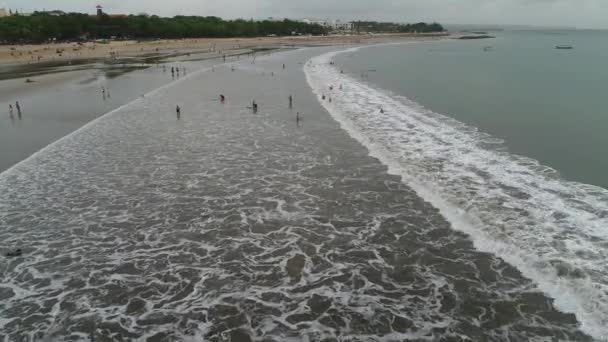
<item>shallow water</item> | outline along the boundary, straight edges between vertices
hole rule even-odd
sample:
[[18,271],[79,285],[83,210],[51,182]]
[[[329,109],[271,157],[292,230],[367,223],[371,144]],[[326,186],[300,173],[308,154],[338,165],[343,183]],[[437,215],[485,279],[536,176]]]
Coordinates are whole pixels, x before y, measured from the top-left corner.
[[[414,193],[337,124],[320,105],[308,87],[301,65],[328,48],[288,52],[258,59],[255,65],[244,61],[232,72],[228,66],[196,73],[102,117],[0,175],[0,250],[23,247],[23,257],[1,259],[0,335],[11,341],[26,336],[40,340],[87,340],[93,335],[96,341],[185,341],[189,340],[230,341],[385,341],[528,340],[541,337],[555,337],[567,340],[587,340],[573,314],[559,313],[535,284],[499,258],[477,251],[467,236],[452,229],[438,211]],[[254,98],[261,108],[255,115],[247,107]],[[181,120],[176,120],[174,109],[178,103],[182,109]],[[224,105],[215,100],[220,92],[228,97]],[[288,109],[288,94],[294,94],[294,109]],[[295,113],[300,112],[304,120],[296,126]]]
[[[0,80],[0,149],[0,173],[54,141],[74,131],[90,121],[116,108],[134,100],[148,92],[183,77],[183,72],[172,76],[170,70],[171,66],[186,68],[186,72],[197,69],[218,61],[202,61],[200,62],[178,62],[167,64],[164,70],[161,65],[147,66],[142,70],[136,69],[144,67],[140,64],[110,65],[97,64],[91,65],[57,66],[54,74],[34,77],[35,83],[26,84],[24,78]],[[15,101],[19,101],[23,112],[20,118],[15,108],[11,119],[8,104],[15,106]],[[102,87],[108,91],[103,94]]]

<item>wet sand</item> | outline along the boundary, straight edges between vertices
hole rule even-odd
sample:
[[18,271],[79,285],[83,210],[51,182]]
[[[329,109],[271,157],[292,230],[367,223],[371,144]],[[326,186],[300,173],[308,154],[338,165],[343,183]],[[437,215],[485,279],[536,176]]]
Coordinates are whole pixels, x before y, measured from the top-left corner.
[[[147,92],[176,80],[184,76],[183,72],[173,75],[169,72],[172,65],[192,71],[213,63],[221,63],[217,60],[191,62],[175,62],[164,65],[141,66],[132,64],[120,65],[109,65],[101,63],[88,64],[80,66],[59,66],[43,75],[39,74],[33,77],[36,81],[32,83],[26,83],[23,77],[0,81],[0,147],[0,172],[4,171],[52,142],[81,127],[88,122],[110,111],[136,99]],[[15,105],[16,100],[21,103],[22,114],[20,119],[15,108],[12,119],[9,112],[9,104]]]
[[[31,46],[0,46],[0,57],[4,51],[5,59],[0,58],[0,146],[7,147],[0,150],[0,172],[7,169],[45,146],[80,127],[94,118],[129,102],[146,92],[173,81],[183,75],[177,74],[173,78],[169,72],[170,66],[184,66],[193,71],[203,65],[222,64],[226,55],[226,62],[232,62],[256,56],[260,57],[281,48],[291,48],[312,45],[341,44],[362,42],[373,43],[422,39],[434,39],[428,36],[404,35],[384,35],[375,37],[347,36],[238,39],[208,39],[146,42],[113,42],[109,44],[96,44],[94,49],[63,54],[61,58],[50,57],[35,63],[23,60],[28,53],[15,59],[15,63],[1,63],[12,58],[8,52],[37,50],[52,51],[55,45]],[[20,101],[24,110],[21,121],[16,115],[10,120],[8,105]],[[115,60],[107,59],[110,51],[118,53],[119,58]],[[102,87],[108,88],[110,96],[105,98],[101,92]],[[65,44],[57,44],[58,47],[67,48]],[[163,72],[162,65],[169,68]],[[27,83],[27,78],[34,82]]]
[[[302,67],[309,59],[331,48],[317,48],[278,54],[239,63],[192,74],[91,123],[0,176],[0,251],[22,246],[24,256],[5,260],[0,284],[0,335],[12,340],[26,336],[38,339],[174,341],[194,340],[219,341],[426,341],[517,341],[551,339],[588,341],[573,315],[559,312],[533,283],[499,258],[476,251],[468,237],[453,230],[437,210],[420,198],[332,120],[308,87]],[[254,99],[260,105],[257,114],[247,108]],[[174,116],[177,103],[183,108],[180,121]],[[288,95],[294,94],[294,108],[288,108]],[[216,100],[219,94],[227,95],[226,104]],[[299,126],[294,117],[299,111],[303,119]]]
[[66,43],[31,45],[0,45],[0,65],[31,64],[42,62],[72,61],[82,59],[108,59],[116,56],[123,59],[134,58],[149,58],[164,57],[175,54],[211,52],[216,55],[233,54],[238,50],[247,51],[262,48],[275,48],[283,46],[294,46],[337,45],[357,43],[375,43],[390,40],[408,39],[424,37],[441,36],[437,34],[420,35],[416,34],[386,34],[373,36],[365,35],[337,35],[321,37],[310,37],[306,36],[290,37],[233,38],[219,39],[208,38],[172,40],[142,41],[111,41],[105,44],[92,42],[80,43]]

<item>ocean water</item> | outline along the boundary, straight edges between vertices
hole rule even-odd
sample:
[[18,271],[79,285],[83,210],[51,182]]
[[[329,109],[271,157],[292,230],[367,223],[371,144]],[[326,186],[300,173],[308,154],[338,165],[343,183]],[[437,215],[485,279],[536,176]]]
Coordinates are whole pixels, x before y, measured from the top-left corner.
[[[354,54],[345,54],[338,58],[339,66],[360,79],[361,72],[367,73],[366,81],[407,97],[433,111],[458,120],[502,140],[510,152],[532,158],[558,171],[564,179],[608,188],[608,158],[605,153],[608,143],[608,111],[605,96],[605,89],[608,82],[608,69],[605,64],[608,57],[608,31],[504,31],[492,33],[498,38],[488,40],[427,42],[423,44],[387,46],[361,50]],[[574,50],[556,50],[555,45],[572,45]]]
[[[325,95],[324,106],[349,134],[360,142],[394,174],[399,176],[423,198],[433,204],[451,223],[454,228],[469,234],[478,249],[497,255],[513,265],[555,301],[560,310],[576,314],[586,332],[598,338],[608,335],[608,267],[605,262],[608,255],[608,191],[599,185],[606,185],[608,160],[603,152],[608,143],[604,130],[608,125],[608,116],[602,106],[602,86],[608,79],[608,70],[600,68],[600,62],[607,51],[605,41],[608,35],[603,32],[552,34],[533,32],[512,32],[493,40],[470,43],[447,41],[355,48],[314,58],[306,67],[309,82],[319,98]],[[573,44],[576,48],[569,53],[553,50],[557,43]],[[490,45],[494,48],[484,52],[482,47]]]
[[[410,101],[341,73],[328,62],[341,53],[335,48],[310,48],[267,56],[189,72],[187,76],[100,117],[0,174],[0,252],[22,247],[23,256],[0,259],[0,340],[7,341],[368,341],[590,341],[605,334],[605,297],[601,297],[603,265],[583,262],[594,253],[601,260],[601,221],[581,232],[568,225],[594,216],[584,201],[604,193],[574,192],[568,183],[536,174],[535,165],[484,149],[474,131],[441,115],[429,113]],[[526,191],[533,196],[542,191],[557,205],[556,197],[564,195],[564,206],[575,206],[574,215],[554,216],[555,230],[544,232],[537,225],[545,207],[527,206],[529,227],[523,229],[521,201]],[[514,167],[527,188],[511,186]],[[519,262],[505,252],[530,256],[530,265]],[[498,166],[490,171],[480,162],[490,155]],[[576,243],[585,244],[587,254],[570,251]],[[505,170],[503,183],[496,182],[495,169]],[[386,116],[375,114],[379,102],[385,103]],[[475,215],[488,225],[467,225]],[[562,248],[569,257],[553,257],[555,248]],[[254,99],[260,106],[256,114],[249,107]],[[294,95],[294,108],[288,108],[288,95]],[[183,110],[179,121],[174,108],[179,104]],[[226,104],[216,101],[220,93],[227,97]],[[536,278],[527,266],[543,272]],[[321,98],[324,93],[332,96],[332,103]],[[456,177],[464,172],[470,183]],[[462,194],[461,207],[453,199]],[[492,193],[496,198],[475,198]],[[449,159],[460,152],[461,160]]]

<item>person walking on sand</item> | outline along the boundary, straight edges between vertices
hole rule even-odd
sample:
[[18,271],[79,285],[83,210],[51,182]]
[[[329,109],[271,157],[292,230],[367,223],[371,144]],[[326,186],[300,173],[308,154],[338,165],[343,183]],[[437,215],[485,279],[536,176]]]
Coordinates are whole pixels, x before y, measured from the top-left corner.
[[176,111],[177,119],[179,120],[181,116],[181,109],[179,105],[176,106]]
[[292,108],[293,106],[293,99],[292,95],[289,95],[289,108]]

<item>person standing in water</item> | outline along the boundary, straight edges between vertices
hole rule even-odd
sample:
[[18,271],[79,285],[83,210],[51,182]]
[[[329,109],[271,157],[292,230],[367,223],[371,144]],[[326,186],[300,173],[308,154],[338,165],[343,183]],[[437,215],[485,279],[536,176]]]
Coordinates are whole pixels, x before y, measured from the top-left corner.
[[286,67],[285,63],[284,65],[283,63],[282,68],[285,69]]
[[13,107],[12,104],[9,104],[9,115],[11,119],[14,119],[13,111]]
[[222,94],[220,94],[220,101],[221,103],[225,103],[225,96]]
[[21,116],[21,108],[19,102],[20,101],[16,101],[16,104],[15,105],[17,110],[18,116]]
[[179,120],[181,116],[181,109],[179,105],[176,106],[176,111],[177,119]]
[[296,117],[296,121],[298,126],[299,126],[301,120],[300,115],[299,111],[298,113],[297,111]]
[[254,101],[256,100],[253,100],[252,105],[252,109],[254,114],[257,113],[258,109],[258,106],[256,102]]
[[289,95],[289,108],[292,108],[293,106],[293,99],[292,95]]

